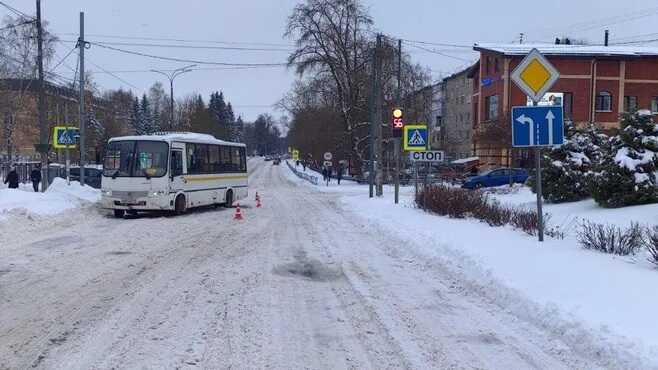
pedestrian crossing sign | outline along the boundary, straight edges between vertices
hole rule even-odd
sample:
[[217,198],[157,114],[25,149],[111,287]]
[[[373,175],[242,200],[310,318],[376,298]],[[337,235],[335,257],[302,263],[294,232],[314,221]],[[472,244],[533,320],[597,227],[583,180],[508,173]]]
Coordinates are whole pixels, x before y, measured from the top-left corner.
[[77,139],[79,136],[79,129],[75,127],[55,126],[53,134],[53,147],[58,149],[71,148],[75,148]]
[[419,124],[405,125],[404,128],[403,142],[404,150],[412,152],[419,151],[423,151],[427,150],[428,144],[428,137],[429,137],[427,125]]

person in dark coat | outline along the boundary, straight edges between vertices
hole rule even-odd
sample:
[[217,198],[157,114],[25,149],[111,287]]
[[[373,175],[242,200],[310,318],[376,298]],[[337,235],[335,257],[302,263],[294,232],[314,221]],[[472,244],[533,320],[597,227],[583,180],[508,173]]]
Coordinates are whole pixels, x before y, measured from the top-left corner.
[[343,175],[343,165],[341,164],[339,164],[336,170],[336,176],[338,184],[339,186]]
[[34,191],[37,192],[39,191],[39,185],[41,181],[42,177],[41,172],[41,166],[42,165],[38,164],[36,166],[31,172],[30,176],[32,183]]
[[16,166],[12,165],[9,172],[6,177],[4,181],[5,185],[6,183],[10,189],[17,189],[19,185],[19,179],[18,175],[16,171]]

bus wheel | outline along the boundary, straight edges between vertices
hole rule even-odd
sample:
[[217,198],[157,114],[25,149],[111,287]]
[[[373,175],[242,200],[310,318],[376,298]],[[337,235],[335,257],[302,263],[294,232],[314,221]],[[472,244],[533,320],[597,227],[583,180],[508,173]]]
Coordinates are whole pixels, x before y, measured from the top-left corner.
[[124,210],[116,209],[114,211],[114,217],[117,218],[123,218],[125,213],[125,211]]
[[175,213],[179,215],[184,214],[186,211],[186,203],[185,196],[181,195],[176,196],[175,205]]
[[232,208],[233,204],[233,194],[232,190],[228,190],[226,194],[225,207],[228,208]]

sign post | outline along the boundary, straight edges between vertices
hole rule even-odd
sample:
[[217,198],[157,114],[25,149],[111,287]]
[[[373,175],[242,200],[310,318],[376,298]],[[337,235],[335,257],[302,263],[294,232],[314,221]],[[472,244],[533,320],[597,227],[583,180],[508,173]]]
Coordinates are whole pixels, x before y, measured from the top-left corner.
[[542,146],[551,146],[562,145],[564,137],[563,112],[561,106],[547,106],[537,107],[538,103],[559,78],[559,71],[536,49],[532,49],[510,75],[515,84],[533,101],[533,106],[513,107],[512,112],[512,141],[513,147],[535,148],[537,209],[538,215],[538,240],[543,243],[544,237],[543,202],[541,164]]
[[[55,126],[53,134],[53,147],[59,149],[65,149],[65,169],[66,173],[67,185],[70,185],[70,149],[76,147],[76,139],[80,137],[78,128],[66,126]],[[81,166],[81,171],[85,170]]]
[[[403,145],[404,151],[413,152],[422,152],[427,150],[427,146],[429,134],[427,125],[421,124],[412,124],[403,126]],[[413,168],[415,176],[414,185],[416,199],[418,194],[418,170],[416,162],[413,162]]]

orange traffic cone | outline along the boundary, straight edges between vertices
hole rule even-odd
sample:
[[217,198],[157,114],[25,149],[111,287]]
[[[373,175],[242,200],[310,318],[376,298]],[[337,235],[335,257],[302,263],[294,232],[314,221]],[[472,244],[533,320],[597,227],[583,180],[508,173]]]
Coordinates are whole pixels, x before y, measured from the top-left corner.
[[236,208],[234,216],[234,220],[243,220],[243,216],[242,216],[240,207],[239,202],[236,206]]
[[257,197],[256,200],[256,206],[257,208],[261,208],[261,204],[260,197]]

